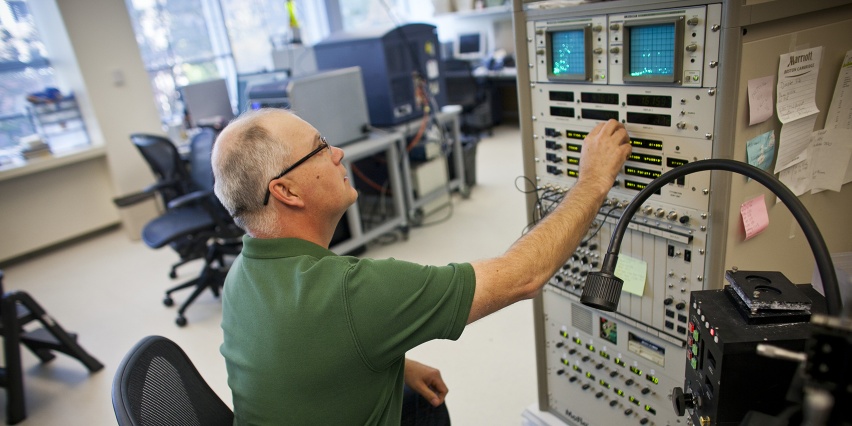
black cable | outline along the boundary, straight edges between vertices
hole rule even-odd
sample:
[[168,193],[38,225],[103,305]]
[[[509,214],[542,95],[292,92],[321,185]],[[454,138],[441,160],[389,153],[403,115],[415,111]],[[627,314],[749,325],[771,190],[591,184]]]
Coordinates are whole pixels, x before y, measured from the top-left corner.
[[614,274],[620,248],[623,238],[631,219],[646,200],[665,185],[689,174],[703,171],[716,170],[728,171],[749,177],[760,183],[776,195],[787,207],[800,226],[809,243],[824,286],[828,315],[840,316],[842,312],[842,303],[836,274],[831,257],[823,238],[814,221],[799,199],[788,188],[767,172],[742,162],[728,159],[708,159],[690,163],[674,168],[651,182],[635,196],[622,215],[614,231],[599,273],[595,277],[590,273],[580,302],[605,309],[592,301],[597,297],[607,299],[607,304],[614,301],[616,307],[621,291],[613,292],[607,288]]
[[586,244],[592,240],[598,233],[602,228],[606,220],[606,218],[610,217],[611,213],[619,207],[617,205],[612,207],[605,213],[605,217],[604,219],[597,228],[591,236],[590,236],[579,244]]

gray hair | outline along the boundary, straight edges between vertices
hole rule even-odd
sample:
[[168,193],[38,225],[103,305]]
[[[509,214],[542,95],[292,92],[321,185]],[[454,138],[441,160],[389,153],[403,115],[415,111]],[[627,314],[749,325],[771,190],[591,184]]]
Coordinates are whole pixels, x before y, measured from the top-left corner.
[[282,110],[263,109],[245,113],[231,122],[218,138],[228,138],[228,144],[217,143],[212,156],[212,163],[215,180],[214,191],[218,198],[234,219],[236,224],[252,236],[269,235],[275,232],[275,218],[273,210],[264,208],[263,201],[269,181],[274,176],[284,167],[291,154],[291,147],[268,129],[259,124],[260,118],[274,111]]

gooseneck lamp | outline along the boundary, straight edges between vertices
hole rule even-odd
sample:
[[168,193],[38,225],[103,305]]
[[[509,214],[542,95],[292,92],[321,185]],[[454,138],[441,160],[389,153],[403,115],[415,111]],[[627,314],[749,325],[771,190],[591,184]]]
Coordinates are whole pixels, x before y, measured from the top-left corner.
[[778,196],[791,212],[801,228],[812,250],[824,286],[828,315],[840,316],[842,311],[842,303],[836,275],[831,258],[824,240],[811,216],[798,198],[772,175],[760,169],[742,162],[728,159],[707,159],[686,164],[670,170],[651,182],[635,196],[620,218],[613,233],[600,271],[588,273],[580,301],[584,304],[602,310],[611,312],[617,309],[624,281],[614,275],[621,243],[630,221],[643,203],[653,194],[667,184],[692,173],[713,170],[729,171],[746,176],[760,183]]

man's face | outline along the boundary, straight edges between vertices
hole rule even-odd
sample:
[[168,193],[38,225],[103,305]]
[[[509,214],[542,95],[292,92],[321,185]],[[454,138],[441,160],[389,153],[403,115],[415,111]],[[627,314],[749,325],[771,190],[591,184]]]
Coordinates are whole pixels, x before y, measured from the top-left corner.
[[[329,148],[320,150],[284,176],[296,183],[300,195],[305,200],[306,206],[321,214],[325,213],[338,217],[357,200],[357,192],[349,181],[346,169],[341,162],[344,156],[342,149],[331,146],[335,141],[328,141]],[[283,139],[292,144],[290,163],[294,163],[324,144],[321,136],[314,127],[294,115],[282,112],[274,115],[275,132],[282,132]]]

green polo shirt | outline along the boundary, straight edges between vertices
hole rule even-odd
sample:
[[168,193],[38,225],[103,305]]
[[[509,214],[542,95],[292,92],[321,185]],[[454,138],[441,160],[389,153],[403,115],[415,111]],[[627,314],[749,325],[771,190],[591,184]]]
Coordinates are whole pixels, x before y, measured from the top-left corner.
[[222,325],[224,336],[221,352],[226,361],[229,385],[232,391],[236,425],[281,425],[398,425],[401,419],[404,361],[406,351],[432,339],[456,339],[461,335],[469,315],[475,287],[474,271],[470,264],[451,264],[443,267],[427,266],[392,259],[376,260],[337,255],[322,247],[299,239],[257,239],[245,236],[243,249],[229,271],[224,288]]

